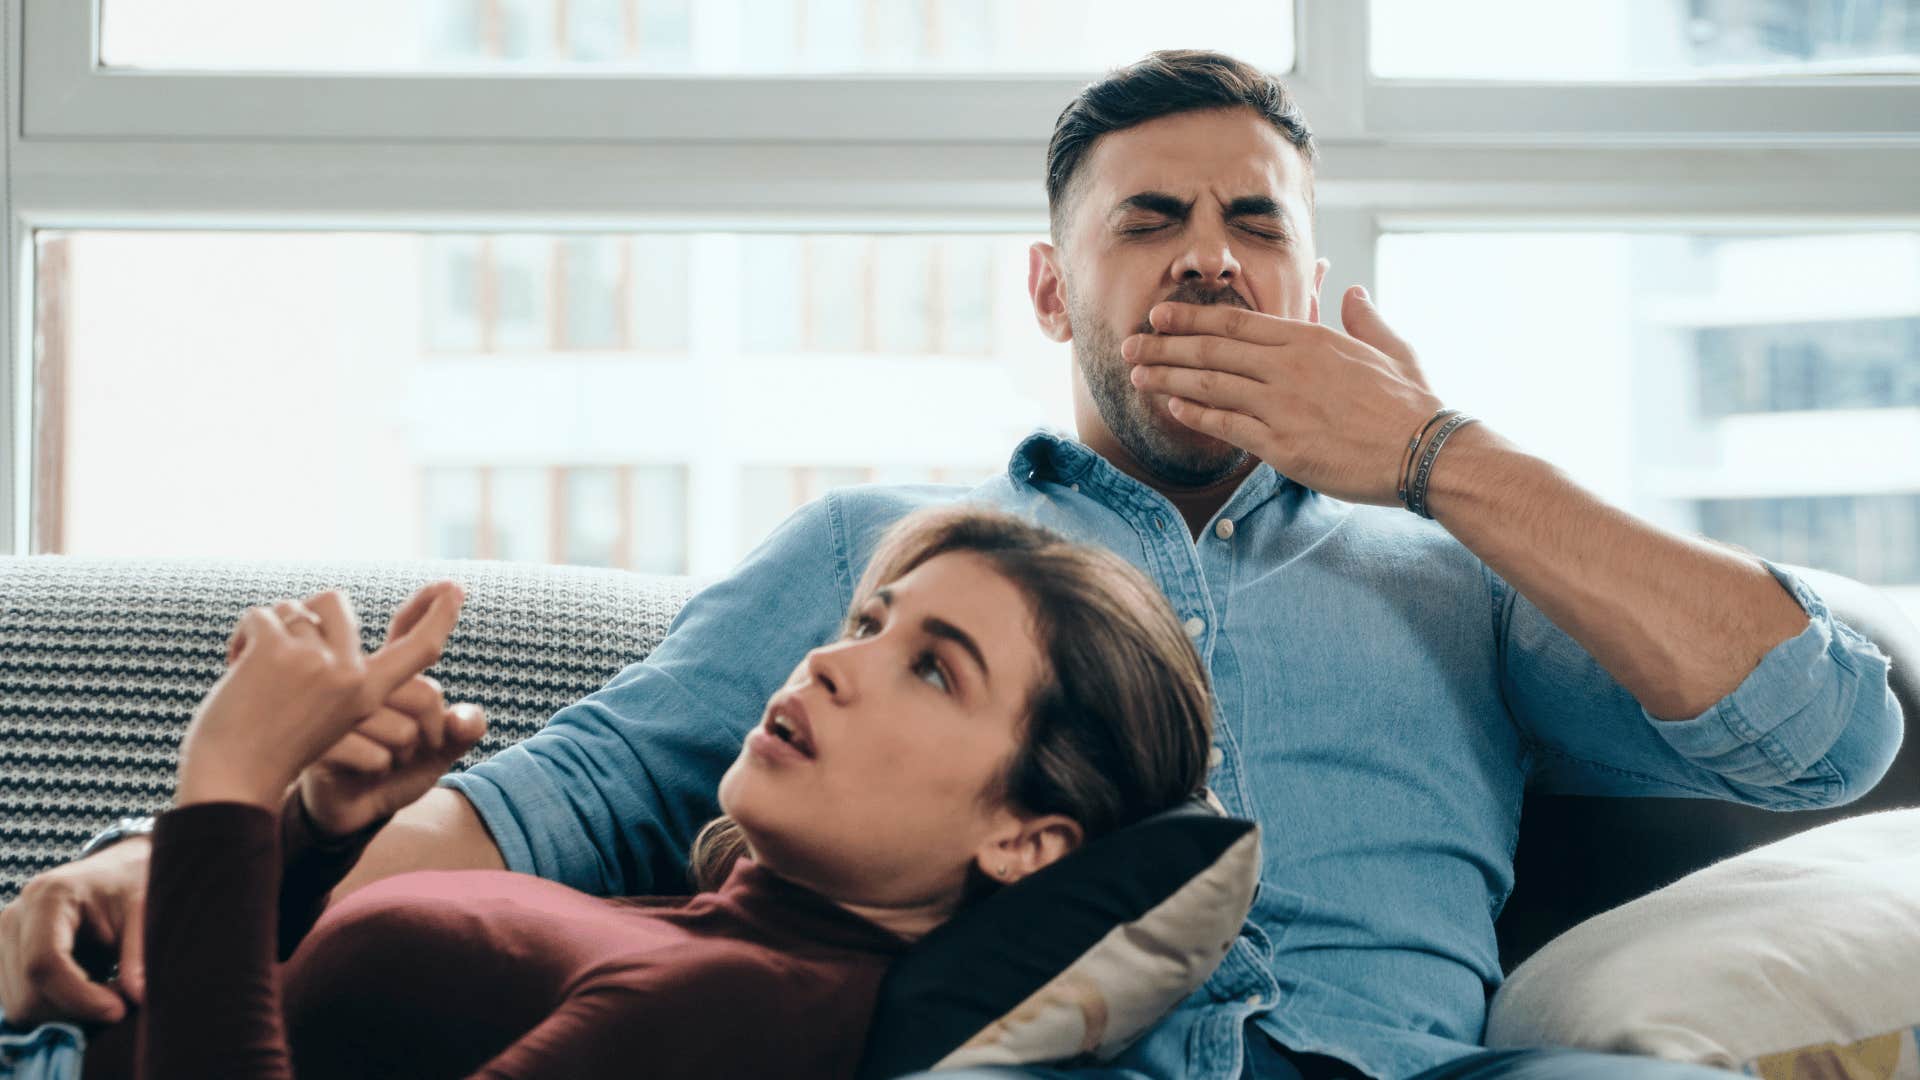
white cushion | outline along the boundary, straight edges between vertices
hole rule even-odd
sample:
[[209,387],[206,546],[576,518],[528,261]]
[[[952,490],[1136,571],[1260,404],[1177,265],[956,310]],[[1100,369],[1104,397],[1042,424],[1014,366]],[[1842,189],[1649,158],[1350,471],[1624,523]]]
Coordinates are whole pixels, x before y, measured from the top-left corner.
[[1913,1030],[1920,1022],[1920,808],[1859,816],[1816,829],[1705,868],[1661,890],[1590,919],[1553,941],[1517,969],[1492,1002],[1486,1043],[1498,1047],[1571,1046],[1776,1074],[1760,1059],[1793,1053],[1893,1055],[1883,1077],[1917,1075]]

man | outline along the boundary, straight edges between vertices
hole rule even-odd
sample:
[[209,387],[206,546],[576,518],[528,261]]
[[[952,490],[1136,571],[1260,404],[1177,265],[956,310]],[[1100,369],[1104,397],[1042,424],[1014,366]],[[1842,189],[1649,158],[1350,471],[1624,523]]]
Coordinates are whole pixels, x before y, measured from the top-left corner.
[[[728,579],[692,600],[656,651],[524,742],[428,794],[384,830],[336,896],[401,869],[506,866],[605,894],[679,889],[689,841],[715,811],[714,786],[764,702],[806,650],[830,638],[881,529],[912,508],[965,496],[998,504],[1128,556],[1159,582],[1208,662],[1220,710],[1211,786],[1228,809],[1264,825],[1263,885],[1248,924],[1211,981],[1122,1057],[1113,1076],[1690,1076],[1704,1069],[1596,1055],[1490,1054],[1477,1049],[1488,995],[1500,979],[1492,922],[1512,883],[1511,856],[1525,784],[1583,793],[1700,795],[1782,808],[1833,805],[1864,793],[1889,765],[1901,732],[1882,654],[1842,624],[1791,574],[1709,543],[1665,533],[1599,501],[1481,424],[1456,425],[1361,289],[1343,297],[1345,335],[1317,324],[1326,263],[1313,249],[1311,133],[1277,81],[1217,53],[1159,53],[1088,88],[1061,115],[1047,154],[1051,239],[1030,252],[1030,294],[1043,333],[1073,344],[1077,441],[1038,432],[1015,449],[1007,473],[974,490],[868,487],[839,491],[798,511]],[[145,844],[133,840],[57,872],[0,938],[20,943],[0,965],[36,965],[55,989],[0,1003],[12,1016],[72,1015],[90,992],[65,955],[79,925],[124,944],[144,890]],[[139,995],[138,947],[123,949],[127,995]]]

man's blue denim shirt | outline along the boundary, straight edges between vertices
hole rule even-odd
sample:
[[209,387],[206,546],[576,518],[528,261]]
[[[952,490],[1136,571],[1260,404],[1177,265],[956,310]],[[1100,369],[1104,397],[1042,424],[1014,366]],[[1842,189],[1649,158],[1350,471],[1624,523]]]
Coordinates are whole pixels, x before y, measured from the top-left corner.
[[1238,1077],[1247,1019],[1289,1047],[1341,1057],[1380,1077],[1401,1077],[1470,1052],[1481,1037],[1488,998],[1501,980],[1493,922],[1509,892],[1523,788],[1610,795],[1706,796],[1783,809],[1832,805],[1862,795],[1885,772],[1900,742],[1901,720],[1880,650],[1842,623],[1792,573],[1770,568],[1811,616],[1806,630],[1773,649],[1730,696],[1691,720],[1656,721],[1580,647],[1437,525],[1395,508],[1350,505],[1310,491],[1260,465],[1194,541],[1173,504],[1075,441],[1040,430],[1019,444],[1006,472],[969,491],[957,486],[868,486],[838,490],[796,512],[728,578],[695,595],[652,655],[618,673],[604,689],[559,711],[544,730],[467,772],[443,779],[472,800],[512,868],[609,896],[682,891],[688,843],[717,810],[715,787],[769,698],[808,650],[836,637],[853,589],[885,527],[911,510],[970,497],[1122,553],[1161,586],[1209,664],[1219,712],[1211,786],[1230,813],[1258,820],[1264,834],[1263,878],[1248,925],[1211,981],[1125,1054],[1119,1064],[1157,1076]]

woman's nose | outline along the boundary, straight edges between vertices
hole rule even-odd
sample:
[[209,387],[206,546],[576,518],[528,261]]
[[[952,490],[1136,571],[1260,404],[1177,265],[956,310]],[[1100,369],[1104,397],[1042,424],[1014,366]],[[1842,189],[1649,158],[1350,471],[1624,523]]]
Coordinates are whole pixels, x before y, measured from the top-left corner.
[[813,650],[807,657],[807,674],[824,689],[832,700],[844,704],[853,694],[853,682],[850,672],[852,666],[847,657],[845,645],[824,647]]

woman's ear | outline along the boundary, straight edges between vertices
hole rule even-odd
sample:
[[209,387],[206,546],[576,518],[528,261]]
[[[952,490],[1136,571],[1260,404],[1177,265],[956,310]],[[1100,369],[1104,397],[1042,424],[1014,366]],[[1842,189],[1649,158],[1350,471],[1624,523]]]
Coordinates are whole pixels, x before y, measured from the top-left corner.
[[1079,823],[1064,815],[1052,814],[1028,818],[1009,817],[1009,825],[982,843],[976,854],[976,862],[982,873],[1003,885],[1013,883],[1055,862],[1078,849],[1084,841],[1084,831]]
[[1045,336],[1056,342],[1066,342],[1072,338],[1072,330],[1064,293],[1064,284],[1059,265],[1060,252],[1051,243],[1037,242],[1030,246],[1029,291],[1037,321]]

